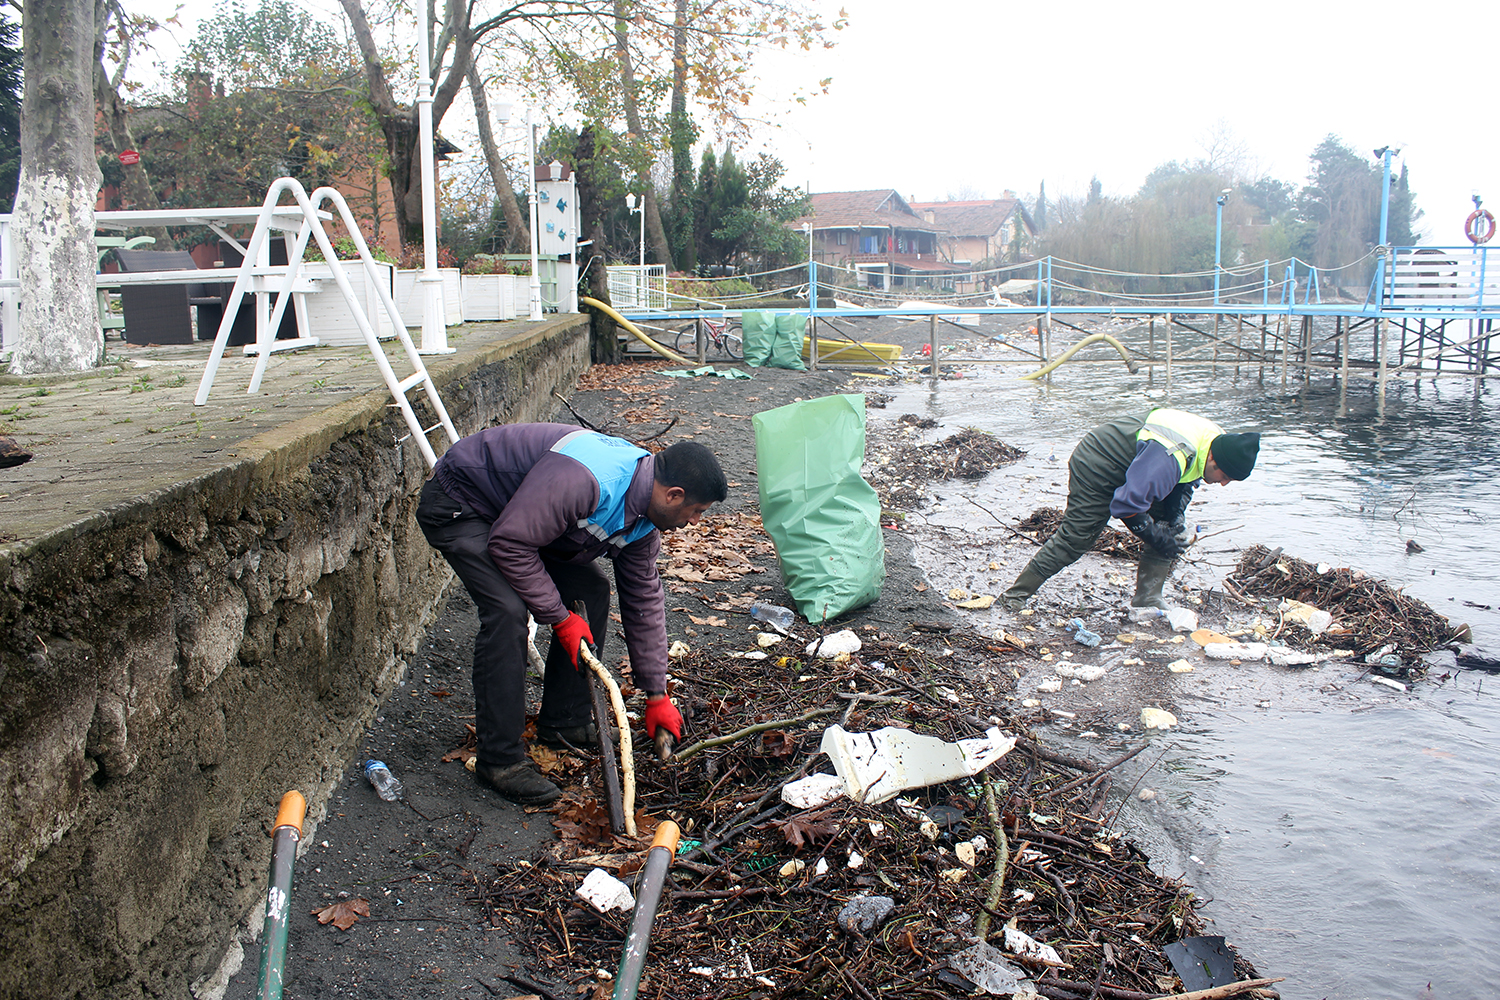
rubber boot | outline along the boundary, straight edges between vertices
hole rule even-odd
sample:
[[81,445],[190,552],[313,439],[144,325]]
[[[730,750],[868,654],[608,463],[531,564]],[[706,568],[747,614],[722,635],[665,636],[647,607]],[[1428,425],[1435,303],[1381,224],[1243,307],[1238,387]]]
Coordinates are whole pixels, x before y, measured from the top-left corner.
[[1011,612],[1015,612],[1021,610],[1029,599],[1047,578],[1035,571],[1028,565],[1012,585],[1002,596],[1001,601],[1005,609]]
[[1143,552],[1139,560],[1135,593],[1131,601],[1131,607],[1150,607],[1166,611],[1169,607],[1163,597],[1163,587],[1176,560],[1162,558],[1153,554]]

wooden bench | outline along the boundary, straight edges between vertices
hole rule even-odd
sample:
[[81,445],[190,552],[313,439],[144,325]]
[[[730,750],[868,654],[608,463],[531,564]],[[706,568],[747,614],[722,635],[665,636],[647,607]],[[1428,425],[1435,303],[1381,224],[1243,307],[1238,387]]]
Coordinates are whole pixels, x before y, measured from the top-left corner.
[[1396,249],[1393,254],[1384,303],[1388,308],[1418,311],[1429,310],[1477,309],[1481,306],[1500,310],[1500,253],[1491,260],[1486,247],[1458,248],[1417,247]]

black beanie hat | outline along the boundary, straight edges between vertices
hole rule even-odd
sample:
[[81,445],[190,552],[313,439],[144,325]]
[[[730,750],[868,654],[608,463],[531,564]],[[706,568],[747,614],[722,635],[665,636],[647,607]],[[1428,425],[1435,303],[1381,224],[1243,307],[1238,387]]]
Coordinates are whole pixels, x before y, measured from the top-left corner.
[[1219,469],[1232,479],[1239,481],[1247,479],[1253,470],[1259,450],[1260,434],[1255,432],[1244,433],[1223,433],[1214,438],[1210,445],[1210,452]]

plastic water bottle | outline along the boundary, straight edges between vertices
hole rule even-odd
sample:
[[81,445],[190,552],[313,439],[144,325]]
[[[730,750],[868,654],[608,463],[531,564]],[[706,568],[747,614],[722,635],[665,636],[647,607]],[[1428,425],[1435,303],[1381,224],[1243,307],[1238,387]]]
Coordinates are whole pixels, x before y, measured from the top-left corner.
[[364,769],[364,774],[367,780],[373,786],[380,798],[386,801],[394,801],[401,797],[403,790],[402,783],[394,775],[385,763],[378,760],[371,759],[366,761]]
[[751,606],[749,613],[753,619],[766,623],[780,630],[784,630],[790,627],[795,619],[794,613],[789,609],[781,606],[758,602]]

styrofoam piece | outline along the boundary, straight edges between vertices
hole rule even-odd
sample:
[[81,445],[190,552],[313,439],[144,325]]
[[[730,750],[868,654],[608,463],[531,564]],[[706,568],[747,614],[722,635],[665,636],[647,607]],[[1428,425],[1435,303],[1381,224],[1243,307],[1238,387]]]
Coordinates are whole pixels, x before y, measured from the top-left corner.
[[991,727],[983,738],[962,740],[954,743],[892,727],[865,733],[851,733],[835,725],[826,729],[819,749],[831,759],[849,797],[858,802],[877,803],[889,800],[904,790],[924,787],[961,777],[975,775],[1010,751],[1015,746],[1015,737],[1003,736],[997,727]]
[[809,644],[806,649],[807,655],[825,658],[832,658],[841,654],[856,652],[863,647],[860,639],[852,630],[846,629],[831,634]]
[[1260,660],[1266,657],[1269,647],[1264,643],[1249,643],[1229,642],[1227,643],[1209,643],[1203,647],[1204,654],[1208,659],[1225,660]]
[[1168,711],[1151,707],[1145,707],[1141,710],[1140,721],[1143,727],[1147,729],[1167,729],[1176,724],[1178,720],[1174,714]]
[[1169,607],[1166,612],[1166,617],[1173,630],[1177,632],[1192,632],[1198,628],[1198,618],[1195,612],[1185,608],[1177,607]]
[[782,801],[797,808],[803,809],[814,808],[832,801],[844,794],[845,788],[843,779],[836,774],[816,773],[784,786],[781,795]]
[[634,896],[627,885],[601,868],[593,868],[575,893],[602,912],[613,910],[632,911],[635,905]]
[[1049,945],[1036,940],[1018,929],[1006,926],[1004,930],[1004,948],[1022,959],[1060,967],[1064,964],[1056,950]]
[[1332,624],[1332,615],[1328,612],[1306,603],[1289,599],[1283,601],[1278,608],[1284,620],[1303,625],[1315,636],[1320,634]]
[[1318,662],[1319,657],[1311,653],[1292,650],[1282,647],[1270,647],[1267,651],[1267,659],[1273,665],[1285,667],[1310,665]]

